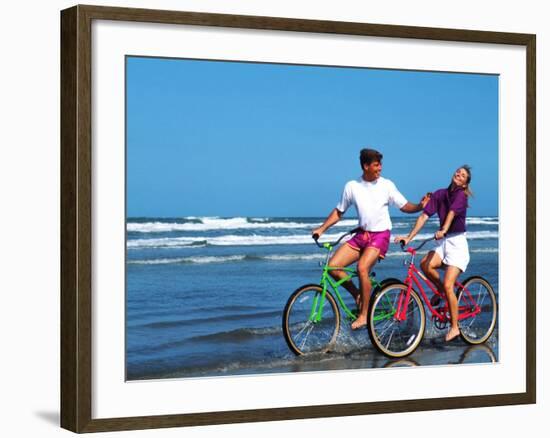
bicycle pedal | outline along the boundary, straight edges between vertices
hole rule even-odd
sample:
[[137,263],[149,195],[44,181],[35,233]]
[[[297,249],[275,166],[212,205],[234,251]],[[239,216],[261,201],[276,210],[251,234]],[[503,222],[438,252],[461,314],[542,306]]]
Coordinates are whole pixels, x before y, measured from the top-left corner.
[[442,321],[438,319],[434,316],[432,319],[433,326],[438,330],[443,331],[441,330],[446,330],[448,326],[448,322],[446,321]]

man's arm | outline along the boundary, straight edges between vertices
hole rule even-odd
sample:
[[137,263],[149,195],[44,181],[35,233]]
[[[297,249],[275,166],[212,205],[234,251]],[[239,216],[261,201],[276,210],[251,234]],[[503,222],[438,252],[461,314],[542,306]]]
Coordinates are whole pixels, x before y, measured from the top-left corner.
[[408,202],[402,207],[399,209],[403,212],[408,213],[416,213],[424,209],[430,199],[431,193],[426,193],[428,194],[424,195],[420,202],[421,203],[415,204]]
[[317,228],[312,231],[312,235],[316,235],[320,236],[329,228],[340,220],[343,215],[342,211],[341,213],[337,208],[334,208],[327,218],[320,227]]
[[416,213],[422,210],[423,208],[421,204],[415,204],[408,202],[400,209],[402,212],[409,213]]

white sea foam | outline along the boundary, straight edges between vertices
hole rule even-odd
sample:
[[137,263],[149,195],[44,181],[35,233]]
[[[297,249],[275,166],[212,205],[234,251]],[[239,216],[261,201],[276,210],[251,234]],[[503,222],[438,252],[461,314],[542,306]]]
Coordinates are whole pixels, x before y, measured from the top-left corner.
[[309,260],[324,260],[327,254],[320,253],[315,254],[289,254],[269,255],[261,257],[261,259],[276,261],[286,261]]
[[231,256],[199,256],[193,257],[171,258],[144,260],[129,260],[127,264],[155,265],[164,264],[170,264],[193,263],[199,264],[216,263],[222,263],[240,261],[244,260],[247,257],[244,255],[233,255]]
[[[469,252],[472,253],[498,253],[498,248],[477,248],[475,249],[470,249]],[[411,255],[404,251],[390,251],[386,253],[386,258],[391,257],[407,257]],[[416,253],[419,255],[427,254],[433,248],[429,247],[425,247]]]
[[280,261],[316,260],[322,260],[327,256],[320,253],[318,254],[285,254],[258,256],[237,255],[221,256],[200,256],[173,258],[152,259],[144,260],[128,260],[128,264],[149,265],[178,264],[194,263],[197,264],[223,263],[238,262],[246,259],[255,260]]
[[204,218],[201,223],[174,223],[158,222],[136,223],[127,223],[127,229],[129,232],[152,233],[180,231],[200,231],[225,230],[250,229],[289,229],[312,228],[321,224],[290,222],[248,222],[246,218],[216,219],[208,218]]
[[[209,245],[220,246],[237,246],[241,245],[245,246],[254,245],[285,245],[308,244],[312,244],[313,242],[311,235],[266,236],[254,235],[248,236],[226,235],[227,236],[222,236],[210,238],[207,241]],[[328,240],[331,238],[336,239],[337,235],[332,236],[326,236]]]
[[[127,245],[128,249],[153,248],[168,248],[195,247],[207,245],[214,246],[237,246],[292,245],[313,244],[310,234],[302,234],[300,235],[271,236],[259,235],[250,235],[246,236],[232,235],[209,237],[202,236],[198,237],[183,237],[151,239],[142,239],[128,240]],[[467,232],[467,240],[492,239],[497,239],[499,235],[498,232],[490,231]],[[341,234],[324,234],[321,240],[324,242],[336,240]],[[413,243],[433,237],[433,234],[425,233],[418,235]],[[391,236],[391,242],[393,242],[395,235]]]
[[499,223],[498,218],[492,217],[471,217],[473,218],[468,218],[467,217],[466,222],[469,226],[471,224],[474,225],[499,225]]
[[[285,245],[308,244],[314,244],[310,234],[304,234],[302,235],[270,236],[252,235],[245,236],[233,235],[228,235],[212,237],[184,237],[149,239],[142,239],[128,240],[127,245],[128,249],[151,248],[176,248],[194,246],[200,245],[204,241],[207,245],[218,246],[241,246],[264,245]],[[327,234],[322,237],[323,242],[326,241],[336,240],[341,234]]]
[[408,227],[412,227],[413,223],[401,222],[392,221],[392,225],[393,229],[398,228]]
[[[498,225],[499,223],[498,217],[466,217],[466,225]],[[433,224],[438,224],[441,222],[437,216],[432,216],[428,221],[428,223]]]
[[[495,231],[478,231],[470,232],[466,231],[466,236],[468,240],[489,239],[496,239],[499,237],[499,233]],[[428,239],[435,235],[432,233],[422,233],[417,235],[412,243],[413,246],[423,240]],[[393,243],[393,240],[396,236],[392,235],[391,240]]]
[[[129,222],[127,225],[127,231],[131,232],[148,233],[155,233],[180,231],[201,232],[199,231],[254,229],[311,229],[321,225],[322,219],[317,222],[302,222],[298,221],[286,222],[276,218],[260,218],[262,217],[248,219],[244,217],[223,218],[217,217],[198,217],[190,216],[183,219],[191,222],[182,223],[157,221],[140,223],[138,222]],[[467,219],[467,224],[478,225],[498,225],[498,218],[494,217],[473,217]],[[333,226],[340,228],[352,228],[358,225],[357,219],[344,219]],[[410,227],[412,223],[400,221],[397,217],[393,222],[393,227],[397,228]],[[429,219],[429,223],[438,224],[440,219],[433,217]]]
[[[326,254],[321,253],[313,254],[277,254],[258,256],[237,255],[219,256],[199,256],[172,258],[153,259],[143,260],[128,260],[128,264],[147,265],[182,264],[190,263],[195,264],[225,263],[238,262],[246,260],[269,261],[306,261],[325,260]],[[472,253],[498,253],[498,248],[478,248],[469,250]],[[410,255],[402,251],[391,251],[386,254],[386,258],[391,257],[406,257]],[[426,249],[417,253],[420,255],[427,253],[430,249]]]
[[498,239],[499,237],[499,232],[497,231],[482,231],[470,232],[466,231],[466,236],[468,240],[473,239]]
[[206,238],[180,237],[175,238],[146,239],[127,240],[127,249],[152,248],[177,247],[177,248],[188,247],[200,247],[206,245]]
[[[188,217],[184,219],[198,220],[201,222],[179,223],[174,222],[172,223],[158,221],[141,223],[131,222],[127,224],[127,232],[151,233],[155,233],[179,231],[199,231],[254,229],[311,229],[321,225],[321,220],[318,222],[286,222],[275,219],[271,220],[267,218],[251,218],[252,222],[244,217],[227,218],[209,217],[196,218],[194,217]],[[341,220],[335,227],[347,227],[352,228],[357,226],[357,219]]]

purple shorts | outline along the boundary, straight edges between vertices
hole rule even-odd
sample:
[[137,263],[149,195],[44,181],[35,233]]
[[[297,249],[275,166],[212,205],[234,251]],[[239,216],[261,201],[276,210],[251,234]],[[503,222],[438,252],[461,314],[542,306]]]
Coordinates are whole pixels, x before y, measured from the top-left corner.
[[375,232],[361,231],[357,233],[349,240],[346,243],[352,248],[359,251],[371,247],[379,249],[379,258],[383,259],[384,258],[389,246],[390,236],[390,231],[388,230],[379,232]]

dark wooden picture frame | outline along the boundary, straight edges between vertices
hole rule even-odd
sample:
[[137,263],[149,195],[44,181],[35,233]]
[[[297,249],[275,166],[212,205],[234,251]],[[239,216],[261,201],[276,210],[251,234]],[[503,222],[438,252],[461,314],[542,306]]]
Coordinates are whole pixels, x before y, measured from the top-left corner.
[[[61,426],[75,432],[91,432],[280,420],[448,409],[536,403],[536,159],[535,146],[536,78],[535,73],[536,35],[525,34],[462,30],[250,16],[86,6],[76,6],[61,12]],[[522,393],[313,406],[103,419],[92,419],[92,155],[91,140],[92,130],[91,53],[93,20],[107,20],[302,32],[497,44],[524,46],[526,50],[526,164],[526,289],[527,318],[526,323],[526,391]]]

